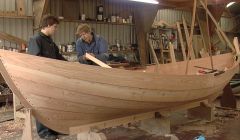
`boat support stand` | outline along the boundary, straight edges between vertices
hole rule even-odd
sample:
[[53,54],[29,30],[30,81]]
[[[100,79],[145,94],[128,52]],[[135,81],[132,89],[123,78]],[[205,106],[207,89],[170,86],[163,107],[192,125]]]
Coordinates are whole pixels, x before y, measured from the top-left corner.
[[33,140],[32,125],[32,110],[30,109],[26,109],[26,115],[25,120],[23,133],[22,138],[22,140]]

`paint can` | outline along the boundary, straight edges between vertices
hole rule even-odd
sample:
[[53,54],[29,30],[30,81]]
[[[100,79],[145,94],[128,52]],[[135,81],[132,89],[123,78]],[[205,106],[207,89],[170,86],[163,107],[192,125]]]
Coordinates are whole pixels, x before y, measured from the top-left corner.
[[111,21],[112,23],[116,23],[116,16],[111,16]]
[[86,20],[86,15],[84,14],[81,15],[81,20],[84,21]]

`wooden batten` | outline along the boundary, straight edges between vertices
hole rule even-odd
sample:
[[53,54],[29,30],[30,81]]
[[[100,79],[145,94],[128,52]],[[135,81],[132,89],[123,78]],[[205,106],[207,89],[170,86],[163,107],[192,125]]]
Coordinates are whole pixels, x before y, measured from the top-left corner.
[[239,42],[237,37],[234,37],[233,43],[236,51],[236,55],[237,53],[239,56],[240,52],[239,48],[240,50],[239,46]]
[[175,52],[174,51],[174,47],[172,43],[169,43],[169,53],[171,61],[171,63],[175,63],[176,61]]
[[159,64],[159,62],[157,56],[153,47],[152,40],[149,40],[149,44],[152,55],[153,55],[154,61],[158,66]]
[[205,51],[209,52],[208,51],[208,50],[210,43],[210,37],[207,35],[208,33],[207,29],[208,31],[207,20],[205,14],[203,14],[203,10],[202,9],[198,9],[197,15],[197,19],[201,33],[201,35],[203,39],[203,43]]
[[157,73],[158,71],[159,65],[159,61],[157,57],[156,53],[153,47],[152,40],[149,40],[149,42],[150,50],[153,56],[155,64],[156,64],[155,72]]
[[96,58],[91,55],[87,53],[85,54],[86,56],[86,58],[92,61],[98,65],[105,68],[113,68],[109,66]]
[[4,40],[9,41],[9,42],[18,44],[20,47],[19,46],[19,51],[21,51],[21,47],[24,46],[28,45],[27,44],[27,41],[24,40],[19,38],[6,33],[0,31],[0,40]]
[[179,22],[177,22],[177,26],[179,38],[181,46],[181,48],[183,56],[183,59],[185,62],[186,58],[186,50],[184,44],[182,32],[181,27]]
[[[189,39],[188,43],[189,43],[188,45],[189,49],[188,47],[188,52],[187,61],[185,74],[188,74],[189,64],[190,55],[192,60],[193,59],[195,59],[195,57],[194,52],[192,44],[193,34],[194,28],[196,17],[197,4],[197,0],[194,0],[193,8],[193,12],[191,26],[190,34]],[[191,56],[191,54],[193,54],[194,58]],[[184,17],[183,20],[185,20]],[[188,41],[188,38],[186,38],[187,39]]]
[[69,130],[70,134],[72,135],[77,134],[83,132],[94,131],[98,131],[102,129],[114,127],[121,125],[137,122],[156,117],[156,113],[158,113],[164,116],[168,115],[176,111],[180,111],[189,109],[193,108],[198,107],[204,102],[208,102],[205,100],[200,101],[191,103],[185,105],[177,106],[167,109],[153,111],[145,113],[138,114],[120,118],[115,119],[101,122],[94,123],[86,125],[71,127]]
[[190,55],[191,59],[195,59],[195,55],[193,49],[190,45],[190,41],[189,37],[190,37],[187,25],[186,21],[184,17],[182,17],[184,29],[186,38],[187,46],[188,46],[188,50],[190,49],[192,51],[187,51],[190,52],[188,54]]

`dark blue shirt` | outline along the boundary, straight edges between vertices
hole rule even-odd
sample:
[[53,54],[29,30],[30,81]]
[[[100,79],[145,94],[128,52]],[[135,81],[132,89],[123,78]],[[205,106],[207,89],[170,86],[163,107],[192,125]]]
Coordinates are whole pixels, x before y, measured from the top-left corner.
[[108,49],[108,45],[106,40],[102,37],[93,33],[92,32],[93,38],[90,44],[89,44],[80,38],[77,40],[76,45],[76,50],[78,54],[78,58],[80,63],[85,63],[83,59],[83,55],[85,55],[85,53],[92,53],[97,57],[95,58],[100,58],[103,54],[107,53]]
[[41,32],[38,33],[38,34],[31,38],[30,38],[28,46],[28,53],[32,55],[35,55],[49,58],[61,60],[66,60],[59,52],[59,50],[57,46],[53,41],[51,37],[47,36]]

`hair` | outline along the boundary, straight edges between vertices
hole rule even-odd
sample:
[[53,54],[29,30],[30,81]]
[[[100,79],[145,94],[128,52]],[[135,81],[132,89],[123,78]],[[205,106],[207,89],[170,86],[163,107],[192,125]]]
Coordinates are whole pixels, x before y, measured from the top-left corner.
[[78,24],[77,30],[75,34],[78,35],[83,32],[87,33],[92,32],[92,30],[90,26],[91,25],[85,24],[80,24],[79,26]]
[[42,20],[41,24],[41,28],[43,28],[54,25],[55,24],[59,24],[59,22],[58,18],[57,18],[54,16],[49,15],[45,15]]

